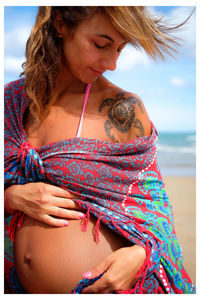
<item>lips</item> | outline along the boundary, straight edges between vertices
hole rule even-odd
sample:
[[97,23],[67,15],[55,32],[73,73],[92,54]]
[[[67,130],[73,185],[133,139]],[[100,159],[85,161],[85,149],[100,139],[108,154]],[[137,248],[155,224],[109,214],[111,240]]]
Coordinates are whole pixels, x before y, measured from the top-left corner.
[[98,76],[102,75],[104,72],[95,70],[96,69],[91,68],[92,71]]

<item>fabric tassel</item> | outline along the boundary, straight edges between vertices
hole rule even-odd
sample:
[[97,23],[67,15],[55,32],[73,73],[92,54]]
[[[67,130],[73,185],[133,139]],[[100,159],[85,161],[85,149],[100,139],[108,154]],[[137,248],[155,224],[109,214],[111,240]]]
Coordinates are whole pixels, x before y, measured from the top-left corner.
[[87,230],[87,226],[90,219],[90,210],[91,210],[89,207],[86,213],[85,218],[82,220],[81,225],[81,229],[82,231],[86,231]]
[[[17,160],[21,162],[22,161],[24,161],[25,157],[25,153],[29,151],[29,149],[32,149],[32,147],[30,143],[26,142],[25,142],[21,144],[19,151],[18,150]],[[21,159],[20,157],[21,155]]]
[[24,218],[24,213],[21,213],[21,216],[20,214],[19,219],[17,223],[17,227],[20,228],[22,226]]
[[[13,216],[10,222],[8,229],[8,233],[10,238],[13,243],[14,240],[14,236],[17,225],[19,227],[21,227],[23,220],[22,216],[23,216],[21,212],[19,211],[17,211]],[[20,225],[18,225],[18,221],[20,220]]]
[[116,227],[119,232],[121,232],[124,237],[128,236],[127,235],[127,232],[117,225],[115,221],[114,221],[112,217],[110,218],[112,223],[115,227]]
[[100,225],[100,221],[102,214],[100,214],[96,223],[95,230],[95,241],[98,242],[99,242],[99,233]]
[[147,273],[148,269],[149,269],[151,264],[150,259],[151,254],[150,247],[147,241],[146,245],[146,249],[145,247],[146,253],[146,258],[143,265],[142,266],[136,275],[136,279],[137,277],[138,279],[133,289],[131,288],[128,289],[124,291],[120,290],[116,291],[117,294],[131,294],[136,293],[138,287],[139,285],[139,290],[137,294],[143,294],[143,289],[144,283]]
[[[29,143],[22,129],[22,117],[30,103],[29,98],[24,95],[24,78],[5,85],[5,128],[4,177],[6,187],[15,184],[25,184],[29,182],[45,182],[65,189],[76,195],[74,202],[79,203],[85,212],[85,217],[79,221],[83,231],[87,230],[91,213],[96,219],[94,230],[94,240],[99,240],[100,221],[113,231],[128,240],[134,245],[139,245],[146,250],[146,260],[137,275],[137,281],[133,278],[134,285],[125,293],[140,293],[153,294],[158,293],[158,286],[162,288],[164,292],[168,292],[172,294],[195,293],[195,289],[192,281],[184,269],[182,262],[182,252],[178,242],[173,220],[173,213],[157,161],[156,143],[158,135],[155,127],[151,121],[152,132],[150,136],[139,137],[128,143],[111,143],[107,141],[91,139],[66,139],[34,149]],[[20,293],[17,275],[13,273],[14,261],[11,242],[9,239],[7,250],[5,247],[5,282],[8,286],[9,293]],[[5,223],[5,239],[8,239],[8,228],[11,221],[9,232],[13,241],[16,226],[21,226],[23,219],[22,214],[16,212],[12,219],[8,218]],[[163,260],[169,281],[169,288],[165,288],[159,276],[159,262]],[[174,244],[176,249],[176,261],[170,252],[174,249]]]
[[136,284],[133,289],[130,290],[130,294],[131,293],[137,292],[136,291],[139,285],[139,290],[138,294],[142,294],[143,293],[143,289],[144,283],[147,273],[147,272],[150,267],[151,263],[150,259],[151,255],[151,253],[150,247],[147,241],[146,246],[146,258],[144,263],[136,275],[136,278],[138,278],[138,280]]

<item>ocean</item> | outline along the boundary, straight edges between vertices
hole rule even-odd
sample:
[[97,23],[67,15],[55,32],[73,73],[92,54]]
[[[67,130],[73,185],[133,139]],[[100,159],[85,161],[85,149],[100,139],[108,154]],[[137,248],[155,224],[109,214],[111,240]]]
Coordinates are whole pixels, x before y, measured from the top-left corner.
[[157,144],[158,157],[158,161],[161,171],[162,176],[196,176],[196,132],[191,132],[187,133],[183,132],[176,133],[170,132],[159,132],[159,136]]

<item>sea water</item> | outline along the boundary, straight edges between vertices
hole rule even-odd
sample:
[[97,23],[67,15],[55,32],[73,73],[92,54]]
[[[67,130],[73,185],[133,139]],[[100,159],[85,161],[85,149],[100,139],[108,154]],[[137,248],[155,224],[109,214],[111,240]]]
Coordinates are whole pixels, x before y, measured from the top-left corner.
[[159,132],[159,136],[157,144],[158,157],[158,161],[161,171],[162,176],[196,176],[196,132],[176,132],[178,133],[170,132]]

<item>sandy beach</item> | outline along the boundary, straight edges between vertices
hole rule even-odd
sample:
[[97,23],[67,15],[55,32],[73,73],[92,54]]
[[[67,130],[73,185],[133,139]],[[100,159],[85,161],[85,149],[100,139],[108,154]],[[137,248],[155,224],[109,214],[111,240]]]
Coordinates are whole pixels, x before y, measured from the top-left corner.
[[171,203],[172,204],[174,216],[176,233],[183,252],[184,266],[194,283],[196,283],[196,186],[195,177],[164,177],[165,186]]

